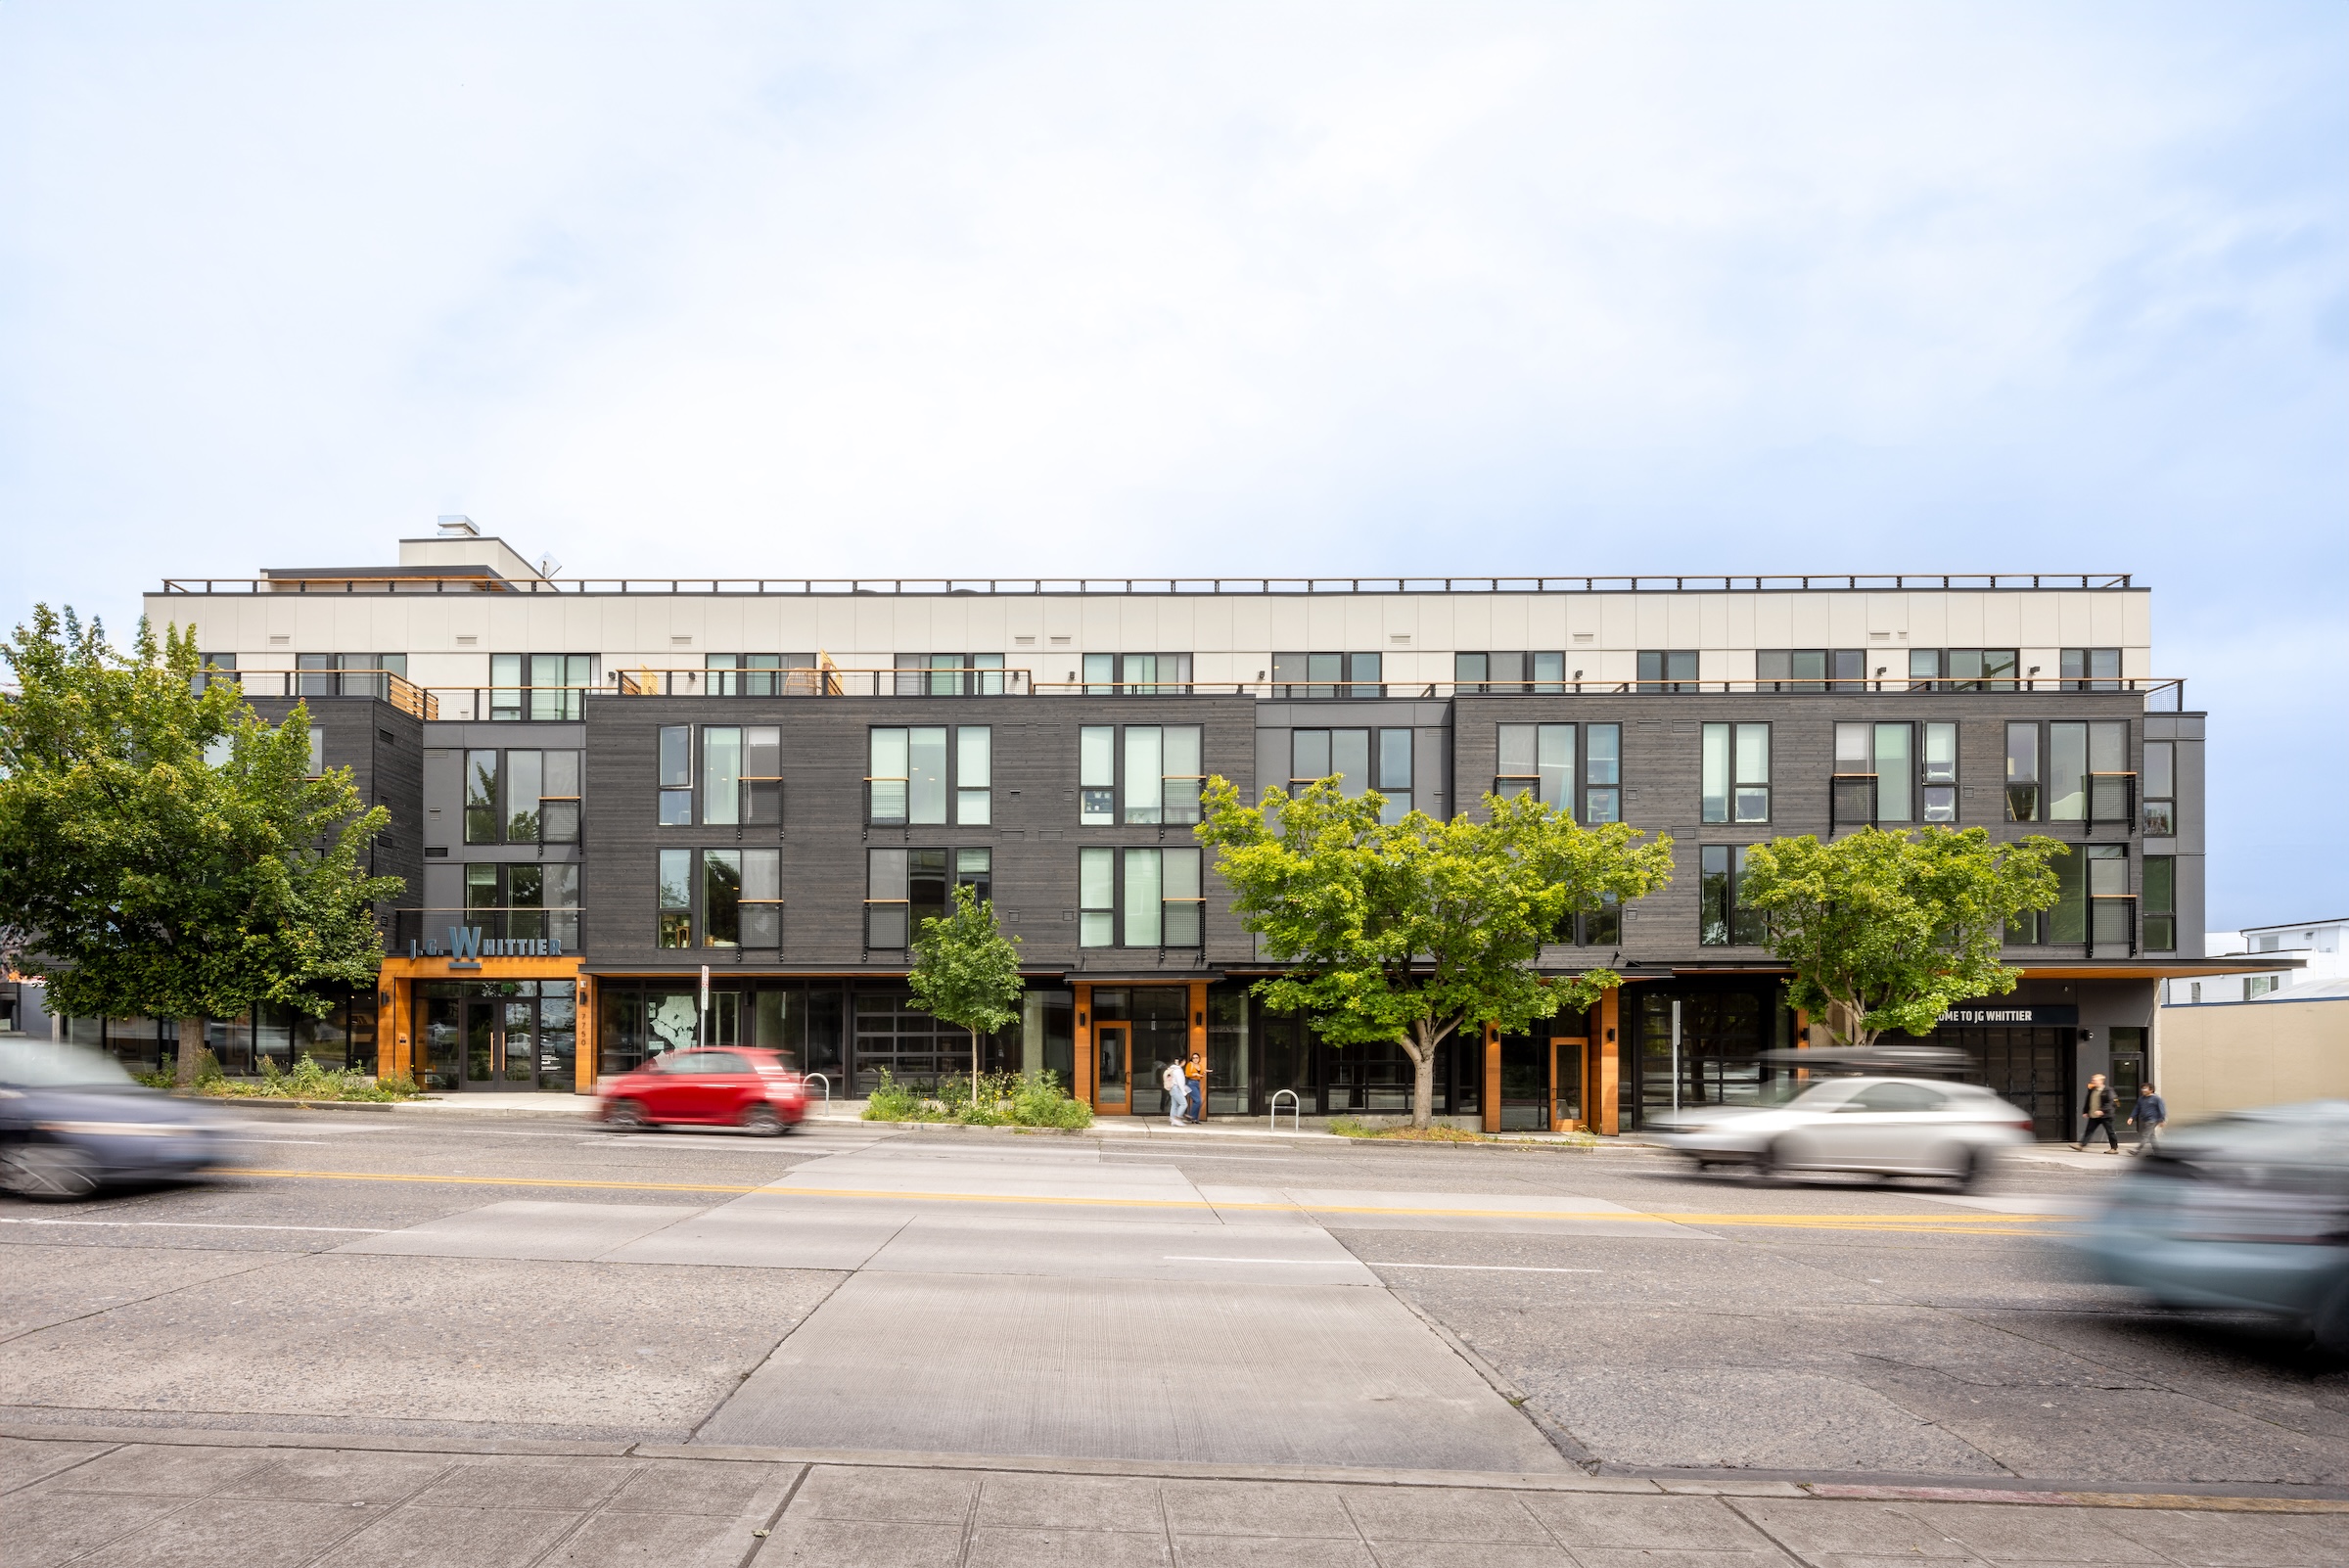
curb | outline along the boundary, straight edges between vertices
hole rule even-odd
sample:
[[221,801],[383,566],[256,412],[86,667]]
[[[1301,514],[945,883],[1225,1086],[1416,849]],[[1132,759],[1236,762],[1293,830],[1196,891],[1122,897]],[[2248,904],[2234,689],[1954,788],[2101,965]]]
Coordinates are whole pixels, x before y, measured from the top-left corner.
[[2000,1486],[1868,1484],[1775,1475],[1661,1475],[1581,1470],[1524,1473],[1152,1460],[1090,1459],[1056,1456],[701,1445],[643,1441],[594,1441],[468,1438],[440,1440],[392,1435],[272,1432],[235,1429],[123,1427],[9,1421],[0,1421],[0,1437],[29,1442],[496,1455],[619,1456],[729,1463],[776,1463],[884,1469],[932,1469],[1034,1474],[1339,1484],[1381,1487],[1662,1496],[1710,1496],[1829,1500],[1863,1499],[2262,1513],[2349,1514],[2349,1489],[2305,1488],[2290,1492],[2213,1487],[2206,1491],[2150,1490],[2093,1490],[2076,1482],[2041,1485],[2012,1477]]

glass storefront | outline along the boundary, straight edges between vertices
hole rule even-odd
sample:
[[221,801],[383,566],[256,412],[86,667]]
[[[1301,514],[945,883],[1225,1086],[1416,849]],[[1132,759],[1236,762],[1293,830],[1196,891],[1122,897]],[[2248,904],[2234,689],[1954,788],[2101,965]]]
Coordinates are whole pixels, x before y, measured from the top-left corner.
[[1646,1118],[1669,1114],[1675,1106],[1674,1004],[1679,1003],[1678,1102],[1681,1107],[1758,1104],[1779,1091],[1778,1080],[1791,1077],[1792,1069],[1773,1067],[1761,1059],[1764,1052],[1794,1046],[1793,1012],[1786,1004],[1783,985],[1773,980],[1685,980],[1670,986],[1642,985],[1624,990],[1621,1012],[1631,1029],[1619,1086],[1621,1123],[1626,1130],[1641,1126]]
[[[224,1074],[232,1077],[258,1076],[264,1059],[282,1073],[291,1071],[296,1060],[307,1058],[329,1071],[355,1071],[371,1075],[376,1072],[376,992],[370,990],[333,994],[326,1015],[316,1019],[289,1008],[264,1004],[231,1019],[206,1021],[206,1042]],[[67,1021],[67,1038],[110,1053],[129,1072],[162,1072],[175,1065],[180,1021],[138,1017],[126,1019],[72,1018]]]
[[576,985],[569,979],[557,981],[426,981],[414,986],[413,1073],[419,1087],[442,1091],[478,1090],[576,1092]]

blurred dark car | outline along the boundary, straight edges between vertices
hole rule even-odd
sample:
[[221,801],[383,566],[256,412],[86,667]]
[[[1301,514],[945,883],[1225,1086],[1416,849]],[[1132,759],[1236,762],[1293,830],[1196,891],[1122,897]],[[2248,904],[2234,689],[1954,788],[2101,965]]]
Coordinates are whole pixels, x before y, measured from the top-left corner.
[[139,1084],[111,1057],[82,1046],[27,1038],[0,1039],[0,1187],[25,1198],[62,1202],[87,1196],[107,1182],[187,1177],[220,1163],[225,1153],[226,1123],[214,1113]]
[[675,1051],[651,1059],[629,1073],[599,1082],[592,1115],[617,1130],[634,1130],[656,1126],[678,1125],[738,1127],[762,1135],[782,1134],[804,1119],[806,1101],[806,1082],[779,1051],[730,1047]]
[[2234,1113],[2171,1132],[2128,1171],[2081,1242],[2106,1278],[2169,1306],[2258,1311],[2303,1324],[2327,1351],[2349,1355],[2349,1101],[2327,1101]]

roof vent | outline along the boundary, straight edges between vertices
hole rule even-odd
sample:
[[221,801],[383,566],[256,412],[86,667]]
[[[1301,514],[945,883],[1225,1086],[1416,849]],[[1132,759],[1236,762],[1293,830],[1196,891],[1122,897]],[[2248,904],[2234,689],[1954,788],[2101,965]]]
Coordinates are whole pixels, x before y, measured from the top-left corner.
[[479,530],[470,518],[462,515],[439,515],[437,521],[439,534],[445,537],[479,537]]

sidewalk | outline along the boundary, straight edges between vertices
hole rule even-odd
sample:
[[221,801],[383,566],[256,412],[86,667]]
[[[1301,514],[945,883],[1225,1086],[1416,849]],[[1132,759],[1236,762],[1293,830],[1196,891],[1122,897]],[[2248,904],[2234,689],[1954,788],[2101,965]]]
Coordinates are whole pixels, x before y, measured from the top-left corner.
[[2201,1495],[1768,1478],[1331,1471],[595,1444],[437,1443],[403,1439],[33,1426],[0,1426],[0,1562],[33,1568],[94,1556],[111,1563],[522,1568],[526,1565],[650,1563],[695,1568],[835,1564],[951,1568],[985,1564],[1343,1564],[1353,1568],[1628,1568],[1655,1553],[1730,1568],[1855,1568],[1865,1560],[1934,1559],[1943,1564],[2243,1563],[2299,1568],[2343,1562],[2349,1499],[2235,1491]]

